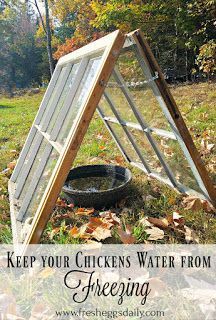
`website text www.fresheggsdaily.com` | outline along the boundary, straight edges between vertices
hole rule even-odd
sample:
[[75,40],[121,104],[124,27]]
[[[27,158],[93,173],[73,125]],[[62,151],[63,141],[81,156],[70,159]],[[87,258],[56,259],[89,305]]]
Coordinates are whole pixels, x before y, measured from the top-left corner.
[[81,309],[75,310],[69,310],[55,311],[57,318],[76,317],[80,318],[85,317],[95,317],[99,319],[103,318],[104,319],[115,319],[123,316],[127,318],[135,317],[138,319],[159,319],[165,316],[165,312],[164,311],[152,310],[142,310],[138,308],[131,310],[127,308],[124,310],[102,310],[97,308],[93,310],[88,310],[80,308]]

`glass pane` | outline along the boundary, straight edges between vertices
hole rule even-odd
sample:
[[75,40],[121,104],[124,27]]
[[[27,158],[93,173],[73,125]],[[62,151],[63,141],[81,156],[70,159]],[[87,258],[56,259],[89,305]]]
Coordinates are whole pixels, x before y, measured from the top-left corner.
[[44,169],[42,174],[37,185],[36,189],[32,198],[29,206],[27,210],[26,217],[30,217],[35,215],[36,212],[41,200],[46,188],[48,184],[53,171],[56,165],[59,155],[57,151],[53,148],[52,148],[51,152]]
[[29,173],[29,171],[30,171],[35,158],[37,155],[38,150],[40,149],[41,143],[43,139],[42,135],[38,132],[36,133],[31,146],[22,165],[22,167],[19,175],[17,179],[17,189],[20,189],[21,185],[22,187],[23,182]]
[[124,120],[128,122],[132,122],[137,123],[137,120],[125,96],[121,89],[121,88],[116,81],[113,75],[112,75],[108,83],[108,87],[106,88],[106,92],[112,101],[115,107],[120,115],[122,120]]
[[[149,126],[156,127],[161,129],[170,130],[170,127],[152,90],[151,86],[153,83],[152,77],[150,78],[144,74],[136,55],[135,50],[131,48],[130,50],[124,53],[121,53],[117,62],[118,68],[132,96],[137,108],[141,114],[145,122],[147,122]],[[130,118],[132,116],[125,114],[127,116],[126,120],[131,121]]]
[[146,136],[144,132],[134,129],[130,128],[129,130],[133,137],[137,146],[139,149],[142,155],[146,161],[149,166],[150,170],[156,172],[165,177],[167,177],[165,172],[162,166],[161,165],[159,160],[153,149]]
[[140,158],[139,157],[134,149],[133,145],[132,145],[122,127],[118,124],[113,123],[109,122],[109,124],[115,134],[120,142],[125,151],[131,162],[140,162]]
[[180,146],[179,145],[178,141],[158,136],[156,134],[152,133],[152,135],[157,142],[159,147],[159,148],[163,154],[165,159],[172,171],[177,181],[186,186],[195,190],[199,192],[201,192],[201,191],[196,181],[192,172],[189,164],[185,157],[183,152]]
[[74,65],[73,66],[68,77],[65,85],[59,100],[55,109],[54,114],[53,114],[47,130],[48,133],[50,134],[55,124],[60,111],[62,108],[66,99],[68,93],[73,84],[75,77],[77,73],[78,69],[80,63],[78,63]]
[[[48,143],[47,143],[45,139],[44,138],[38,150],[37,154],[29,172],[26,180],[25,181],[22,191],[19,197],[19,207],[21,207],[23,201],[29,188],[31,182],[38,167],[38,166],[40,163],[46,147]],[[40,135],[39,132],[37,135],[39,139]],[[23,167],[23,170],[25,170],[25,167]]]
[[104,115],[104,116],[111,117],[115,117],[105,97],[104,98],[104,94],[101,98],[99,105],[100,108]]
[[68,66],[64,66],[61,71],[54,88],[48,103],[46,107],[45,111],[41,120],[40,125],[44,125],[45,121],[46,118],[47,120],[48,113],[49,115],[51,108],[52,110],[54,105],[55,106],[59,96],[61,93],[59,90],[59,86],[61,86],[62,82],[67,80],[67,77],[65,80],[65,75],[67,67]]
[[78,90],[73,101],[69,111],[67,115],[57,140],[59,143],[64,144],[67,137],[71,129],[80,110],[81,110],[85,103],[91,89],[93,83],[97,74],[101,61],[101,56],[93,58],[89,60],[89,62],[83,78],[81,82]]

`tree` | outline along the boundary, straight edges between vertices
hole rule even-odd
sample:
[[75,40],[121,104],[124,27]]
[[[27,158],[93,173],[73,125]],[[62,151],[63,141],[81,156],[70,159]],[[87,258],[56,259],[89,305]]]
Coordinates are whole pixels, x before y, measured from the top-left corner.
[[36,30],[35,23],[35,19],[30,12],[26,15],[26,5],[19,2],[14,2],[10,1],[1,11],[0,18],[0,30],[1,34],[0,41],[0,86],[12,95],[13,88],[18,87],[22,88],[31,86],[35,82],[40,82],[41,76],[38,69],[38,64],[41,58],[41,53],[38,49],[35,42],[35,34]]
[[210,40],[210,41],[200,47],[198,56],[197,57],[197,63],[201,71],[203,71],[206,75],[207,73],[208,78],[212,75],[216,74],[216,42],[215,44],[214,40]]
[[44,31],[46,35],[46,43],[48,58],[49,63],[50,73],[52,76],[54,69],[54,64],[52,52],[52,34],[50,25],[49,6],[48,0],[44,0],[45,12],[45,24],[42,15],[39,8],[37,0],[34,0],[34,3],[40,18],[41,23],[43,27]]

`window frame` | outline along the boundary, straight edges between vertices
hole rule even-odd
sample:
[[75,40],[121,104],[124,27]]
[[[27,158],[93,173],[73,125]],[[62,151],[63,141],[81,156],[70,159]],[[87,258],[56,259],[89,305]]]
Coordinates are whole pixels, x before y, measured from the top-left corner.
[[[59,153],[59,157],[56,165],[52,173],[45,191],[41,199],[27,235],[24,240],[23,245],[33,244],[38,243],[54,206],[58,196],[69,172],[92,117],[102,95],[104,87],[108,80],[124,42],[125,36],[118,30],[85,46],[59,59],[54,72],[40,106],[25,143],[15,168],[8,185],[9,193],[11,220],[12,224],[13,240],[14,244],[21,244],[20,235],[23,228],[22,223],[22,219],[17,220],[16,201],[14,197],[16,184],[15,181],[19,177],[20,171],[32,144],[34,137],[38,131],[48,141],[48,145],[52,145]],[[89,58],[102,52],[100,66],[94,76],[94,80],[89,89],[89,94],[85,98],[80,109],[75,117],[76,121],[72,126],[64,144],[60,146],[57,141],[51,140],[46,131],[41,130],[40,122],[44,114],[56,84],[61,71],[63,67],[81,60],[81,63]]]
[[[131,95],[127,85],[124,80],[119,71],[115,68],[112,74],[120,88],[126,98],[128,103],[136,118],[137,123],[125,121],[118,112],[118,109],[113,101],[105,91],[103,96],[115,117],[106,116],[99,104],[97,110],[104,123],[127,162],[140,169],[147,174],[166,184],[180,192],[191,195],[195,195],[216,204],[216,191],[198,151],[195,145],[167,84],[160,68],[143,34],[139,29],[128,34],[122,52],[127,51],[131,46],[135,46],[137,51],[137,55],[140,59],[141,68],[146,76],[153,92],[158,101],[158,106],[163,112],[166,119],[171,125],[172,132],[165,130],[152,127],[145,123],[144,119],[140,115]],[[169,166],[160,149],[157,145],[155,140],[151,134],[152,132],[159,136],[177,141],[178,144],[189,164],[194,177],[198,185],[202,192],[196,191],[177,181],[172,170]],[[149,166],[130,133],[130,128],[142,131],[152,147],[162,167],[166,173],[167,178],[165,178],[153,170],[150,170]],[[110,124],[115,124],[119,125],[127,136],[131,146],[135,151],[139,158],[139,162],[135,162],[131,160],[115,131]]]

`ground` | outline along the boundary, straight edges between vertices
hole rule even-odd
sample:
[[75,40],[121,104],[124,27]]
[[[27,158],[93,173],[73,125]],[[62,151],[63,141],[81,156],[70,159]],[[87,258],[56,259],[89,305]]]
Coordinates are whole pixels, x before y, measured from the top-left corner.
[[[204,208],[197,207],[185,205],[182,195],[155,180],[150,179],[138,170],[131,168],[133,175],[133,181],[130,187],[129,197],[110,210],[113,215],[106,220],[108,212],[104,214],[106,222],[111,221],[111,233],[112,237],[108,237],[105,242],[119,243],[124,242],[134,242],[139,243],[154,240],[154,235],[148,233],[149,228],[157,233],[155,226],[162,230],[155,238],[157,243],[184,243],[190,241],[204,243],[216,243],[216,223],[215,214]],[[12,240],[10,223],[9,206],[7,187],[8,180],[13,170],[4,170],[18,157],[43,95],[42,93],[31,95],[17,96],[11,99],[4,97],[0,97],[0,230],[0,242],[9,244]],[[212,83],[197,83],[170,87],[192,135],[212,178],[216,179],[214,175],[216,162],[214,150],[215,128],[215,115],[216,85]],[[102,220],[98,211],[66,207],[64,203],[59,200],[42,238],[42,242],[55,243],[72,243],[86,240],[80,231],[80,227],[92,223],[105,229],[106,225],[100,224]],[[110,138],[97,114],[96,113],[76,159],[75,165],[94,163],[115,163],[127,166],[115,144]],[[93,239],[100,240],[100,234]],[[156,220],[151,218],[160,218],[160,221]],[[92,238],[87,236],[88,240]]]

